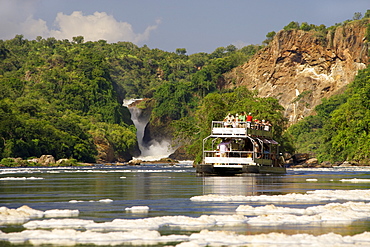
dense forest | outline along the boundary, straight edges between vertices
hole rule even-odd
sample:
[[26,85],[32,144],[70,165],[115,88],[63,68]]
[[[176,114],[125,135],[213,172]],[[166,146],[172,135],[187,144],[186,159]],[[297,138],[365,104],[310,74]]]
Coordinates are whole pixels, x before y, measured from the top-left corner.
[[[239,49],[232,45],[217,48],[213,53],[199,53],[188,55],[185,48],[179,48],[174,52],[168,52],[157,49],[150,49],[146,46],[139,47],[129,42],[108,43],[104,40],[85,42],[82,36],[74,37],[72,41],[38,37],[34,40],[26,40],[21,34],[10,40],[0,41],[0,158],[19,157],[26,159],[51,153],[56,159],[69,158],[84,162],[96,162],[99,157],[99,150],[101,146],[113,147],[115,160],[127,161],[137,154],[136,130],[130,119],[130,113],[122,104],[123,99],[134,98],[147,98],[153,108],[151,122],[172,127],[175,141],[184,146],[187,152],[200,160],[201,141],[209,132],[209,123],[213,120],[221,120],[229,111],[234,114],[242,111],[253,112],[257,119],[267,119],[273,124],[275,137],[282,145],[282,150],[293,152],[307,152],[318,157],[320,161],[337,161],[352,160],[369,163],[370,157],[369,129],[370,113],[370,68],[361,71],[355,80],[343,94],[324,100],[322,104],[316,107],[316,115],[308,117],[286,131],[287,121],[283,116],[284,109],[279,105],[278,100],[271,98],[259,98],[256,92],[248,91],[245,87],[227,90],[221,88],[224,73],[246,62],[264,46],[250,45]],[[283,29],[297,28],[308,31],[313,30],[323,37],[335,27],[317,26],[292,22]],[[263,44],[267,46],[276,33],[270,32]],[[368,10],[363,18],[369,18],[370,14]],[[357,14],[355,20],[363,17]],[[337,25],[346,25],[348,21]],[[369,30],[367,40],[370,36]]]
[[129,160],[137,151],[136,130],[131,121],[129,111],[121,105],[124,98],[154,98],[156,103],[152,116],[160,122],[166,122],[184,117],[196,106],[199,100],[207,94],[216,90],[216,83],[223,73],[247,61],[260,47],[252,45],[239,49],[232,45],[225,48],[221,47],[210,54],[202,53],[186,55],[186,49],[180,48],[173,52],[166,52],[156,49],[150,49],[145,46],[140,48],[129,42],[121,42],[110,44],[103,40],[95,42],[84,42],[83,36],[75,37],[72,41],[38,37],[34,40],[25,40],[21,34],[12,39],[0,42],[0,158],[19,157],[26,159],[32,157],[39,157],[43,154],[52,154],[56,159],[71,158],[83,162],[95,162],[98,154],[98,143],[113,147],[117,160]]

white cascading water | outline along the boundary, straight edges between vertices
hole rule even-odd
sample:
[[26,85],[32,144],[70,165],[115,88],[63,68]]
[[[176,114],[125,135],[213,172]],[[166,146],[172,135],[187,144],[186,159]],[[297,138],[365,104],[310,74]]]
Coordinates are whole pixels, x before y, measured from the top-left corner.
[[124,100],[123,105],[128,108],[131,114],[131,118],[137,130],[136,134],[139,147],[141,154],[139,157],[134,158],[147,161],[152,161],[157,160],[168,157],[174,151],[171,147],[170,142],[164,141],[159,142],[155,140],[152,140],[148,143],[144,143],[143,139],[144,135],[145,128],[149,121],[151,115],[145,115],[141,114],[142,110],[134,106],[129,106],[134,102],[142,99],[132,99],[128,100]]

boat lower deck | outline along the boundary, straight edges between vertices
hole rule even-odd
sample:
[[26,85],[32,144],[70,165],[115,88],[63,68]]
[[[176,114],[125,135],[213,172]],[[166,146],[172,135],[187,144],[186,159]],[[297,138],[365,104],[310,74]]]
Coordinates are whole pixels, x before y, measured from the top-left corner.
[[284,167],[278,167],[259,165],[234,164],[199,164],[197,165],[196,166],[196,171],[198,174],[207,175],[232,175],[248,173],[265,174],[285,174],[286,172],[286,168]]

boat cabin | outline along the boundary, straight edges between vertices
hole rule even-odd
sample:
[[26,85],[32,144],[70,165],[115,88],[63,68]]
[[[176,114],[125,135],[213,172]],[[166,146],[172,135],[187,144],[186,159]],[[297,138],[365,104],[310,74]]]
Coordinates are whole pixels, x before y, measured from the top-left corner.
[[282,167],[279,157],[279,143],[272,139],[272,127],[269,125],[264,125],[251,122],[238,122],[235,126],[226,125],[224,121],[212,121],[211,134],[203,140],[203,166],[212,166],[212,171],[222,170],[259,173],[261,168],[274,167]]

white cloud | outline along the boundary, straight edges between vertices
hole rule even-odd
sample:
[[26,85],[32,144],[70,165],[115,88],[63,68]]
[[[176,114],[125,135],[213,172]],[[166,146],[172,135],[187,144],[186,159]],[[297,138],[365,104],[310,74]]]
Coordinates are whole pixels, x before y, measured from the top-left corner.
[[25,35],[23,36],[27,38],[33,39],[38,36],[46,37],[49,35],[49,31],[45,21],[40,19],[37,20],[33,19],[30,15],[30,17],[26,19],[27,20],[23,22],[18,25],[17,29],[19,30],[19,34]]
[[75,11],[70,15],[66,15],[62,13],[58,13],[55,21],[58,28],[57,30],[50,30],[50,36],[60,39],[71,39],[76,36],[83,36],[85,40],[95,41],[102,39],[109,41],[107,42],[128,41],[135,43],[140,43],[149,39],[150,32],[156,29],[160,23],[158,20],[155,25],[147,27],[144,32],[138,34],[133,31],[132,25],[126,22],[119,22],[112,16],[108,15],[104,12],[96,12],[92,15],[86,15],[85,17],[81,11]]
[[[96,12],[91,15],[85,15],[80,11],[74,11],[70,16],[60,12],[56,15],[53,28],[48,28],[47,22],[41,19],[35,19],[33,13],[38,0],[23,1],[17,0],[0,0],[0,30],[0,39],[9,39],[14,38],[16,34],[21,34],[28,39],[34,39],[38,36],[46,37],[54,37],[57,39],[67,39],[72,40],[73,37],[79,36],[83,36],[85,41],[107,40],[108,42],[129,41],[136,44],[140,44],[148,40],[152,31],[156,30],[161,20],[157,20],[154,25],[149,26],[141,33],[135,33],[130,23],[117,21],[113,16],[109,15],[105,12]],[[25,2],[29,4],[21,4]]]

